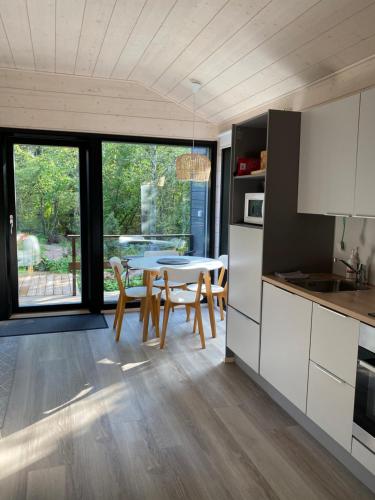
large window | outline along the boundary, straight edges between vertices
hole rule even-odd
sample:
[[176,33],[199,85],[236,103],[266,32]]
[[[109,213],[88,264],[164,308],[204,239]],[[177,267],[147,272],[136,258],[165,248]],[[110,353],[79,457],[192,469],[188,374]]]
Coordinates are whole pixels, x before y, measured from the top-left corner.
[[[0,129],[0,138],[3,154],[3,182],[0,191],[1,230],[6,237],[0,249],[0,319],[7,319],[13,314],[26,311],[61,310],[75,308],[86,308],[93,312],[100,311],[105,303],[112,307],[118,296],[117,284],[109,263],[110,256],[118,256],[123,263],[135,257],[167,253],[182,255],[207,256],[210,248],[209,234],[211,229],[209,209],[213,201],[211,197],[212,182],[196,182],[178,180],[176,173],[176,158],[191,151],[191,146],[187,141],[138,138],[75,133],[27,131]],[[215,143],[207,141],[198,143],[195,150],[214,161]],[[127,284],[136,285],[143,281],[140,271],[133,270],[127,275]]]
[[[104,233],[104,293],[106,302],[111,302],[117,299],[117,286],[108,263],[110,256],[118,256],[124,261],[128,258],[164,252],[205,256],[207,252],[207,226],[208,184],[195,182],[179,181],[176,177],[175,165],[177,156],[190,152],[190,147],[160,144],[144,144],[117,142],[103,142],[103,211]],[[142,276],[134,271],[130,277],[131,284],[140,283]],[[209,154],[208,148],[200,148],[200,154]]]

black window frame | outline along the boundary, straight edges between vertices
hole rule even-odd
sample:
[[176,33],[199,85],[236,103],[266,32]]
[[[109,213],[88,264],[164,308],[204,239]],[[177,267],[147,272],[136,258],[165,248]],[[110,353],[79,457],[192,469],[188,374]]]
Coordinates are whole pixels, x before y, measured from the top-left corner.
[[[103,251],[102,142],[109,142],[187,146],[192,146],[191,140],[170,138],[105,134],[80,132],[52,131],[36,129],[0,128],[0,153],[1,157],[0,194],[0,261],[0,320],[8,319],[14,313],[54,312],[87,309],[92,312],[113,309],[113,304],[104,302],[103,272],[104,268]],[[8,167],[15,143],[43,145],[65,145],[79,148],[81,161],[84,166],[80,173],[81,191],[81,225],[87,229],[81,232],[81,244],[87,258],[82,260],[82,276],[84,285],[81,304],[59,304],[44,306],[19,306],[14,304],[15,296],[11,286],[14,281],[11,277],[11,251],[9,233],[9,215],[12,208],[8,188],[14,189],[14,179],[10,179],[12,168]],[[195,140],[196,147],[204,147],[208,149],[211,162],[211,174],[208,186],[207,250],[209,258],[214,256],[215,222],[216,168],[217,141]]]

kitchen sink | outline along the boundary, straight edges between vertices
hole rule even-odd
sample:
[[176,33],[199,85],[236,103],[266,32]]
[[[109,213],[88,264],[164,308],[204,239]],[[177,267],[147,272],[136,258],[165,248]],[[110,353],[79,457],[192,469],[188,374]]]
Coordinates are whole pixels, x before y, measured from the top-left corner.
[[331,279],[327,280],[321,279],[287,279],[287,282],[291,283],[306,289],[310,291],[327,293],[347,291],[351,291],[368,290],[369,287],[354,282],[349,280],[339,279]]

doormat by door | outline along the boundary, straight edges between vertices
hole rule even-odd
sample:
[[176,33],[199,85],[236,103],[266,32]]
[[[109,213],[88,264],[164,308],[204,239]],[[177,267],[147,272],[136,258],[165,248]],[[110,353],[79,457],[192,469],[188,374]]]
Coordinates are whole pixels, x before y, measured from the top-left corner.
[[98,329],[107,329],[108,325],[103,314],[78,314],[76,315],[70,315],[35,317],[23,319],[16,319],[4,321],[0,321],[0,337],[7,337],[25,335],[43,334],[50,333],[71,332]]

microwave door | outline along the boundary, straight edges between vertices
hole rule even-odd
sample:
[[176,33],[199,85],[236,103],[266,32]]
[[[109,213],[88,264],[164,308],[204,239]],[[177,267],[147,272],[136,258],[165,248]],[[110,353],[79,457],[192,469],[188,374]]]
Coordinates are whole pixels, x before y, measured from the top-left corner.
[[262,219],[263,211],[263,200],[250,199],[248,203],[248,216],[252,218],[258,219]]

